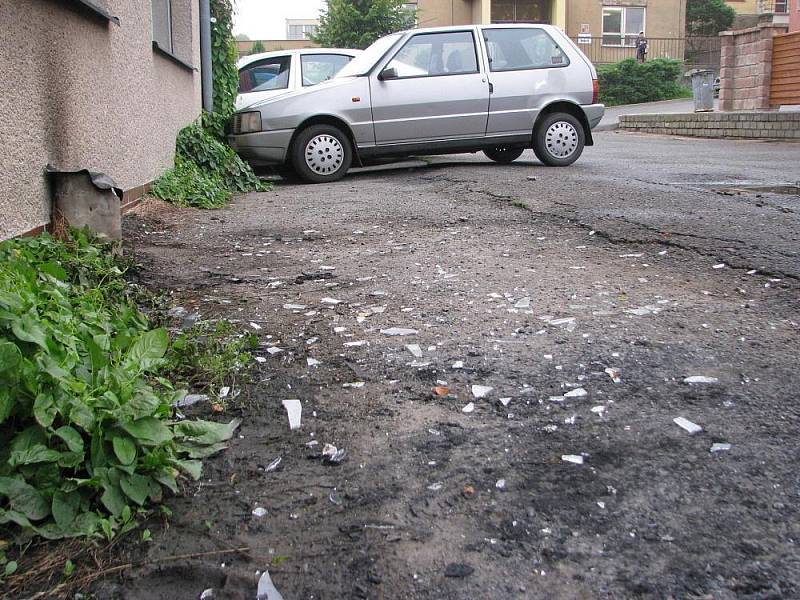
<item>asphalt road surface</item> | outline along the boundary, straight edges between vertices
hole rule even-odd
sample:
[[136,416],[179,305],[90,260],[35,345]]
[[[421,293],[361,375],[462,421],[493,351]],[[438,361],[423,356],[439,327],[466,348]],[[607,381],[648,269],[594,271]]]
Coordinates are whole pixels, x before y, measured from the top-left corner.
[[[799,427],[800,195],[787,186],[800,178],[800,144],[691,140],[607,132],[569,169],[544,168],[528,152],[511,166],[494,165],[481,155],[439,157],[355,173],[332,185],[276,185],[272,192],[244,196],[222,211],[193,211],[147,202],[125,220],[127,243],[145,265],[144,282],[171,293],[174,303],[205,318],[228,317],[261,337],[253,378],[222,417],[241,416],[241,437],[206,464],[203,480],[169,503],[174,513],[169,526],[152,522],[153,542],[120,550],[151,565],[106,581],[94,590],[100,598],[197,598],[209,588],[216,598],[254,598],[260,572],[266,569],[285,599],[776,599],[800,597]],[[282,399],[302,400],[302,428],[290,432]],[[248,551],[162,563],[163,557],[240,547]],[[319,456],[326,442],[347,450],[343,462],[331,465]],[[680,416],[703,430],[692,433],[673,421]],[[196,405],[194,414],[211,417],[210,406]]]

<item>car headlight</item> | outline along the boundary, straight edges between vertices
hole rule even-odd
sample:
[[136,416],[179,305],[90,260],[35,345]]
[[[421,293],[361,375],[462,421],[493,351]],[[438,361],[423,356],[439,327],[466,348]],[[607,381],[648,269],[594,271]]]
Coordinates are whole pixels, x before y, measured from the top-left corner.
[[260,132],[262,128],[261,123],[261,113],[256,111],[250,112],[239,113],[240,117],[241,117],[239,129],[239,133],[245,133]]

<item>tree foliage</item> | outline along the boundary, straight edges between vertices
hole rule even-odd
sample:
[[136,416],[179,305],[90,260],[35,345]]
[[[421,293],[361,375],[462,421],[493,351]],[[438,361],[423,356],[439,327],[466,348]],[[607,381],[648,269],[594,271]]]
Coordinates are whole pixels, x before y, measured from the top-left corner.
[[365,48],[380,37],[398,31],[415,27],[415,12],[404,8],[402,0],[329,0],[327,10],[321,16],[318,31],[311,39],[325,47],[356,48]]
[[260,40],[256,40],[253,44],[250,50],[250,54],[252,54],[261,53],[266,51],[266,49],[262,41]]
[[701,36],[713,36],[724,30],[728,29],[732,24],[735,17],[735,11],[722,0],[688,0],[686,12],[686,26],[687,34]]

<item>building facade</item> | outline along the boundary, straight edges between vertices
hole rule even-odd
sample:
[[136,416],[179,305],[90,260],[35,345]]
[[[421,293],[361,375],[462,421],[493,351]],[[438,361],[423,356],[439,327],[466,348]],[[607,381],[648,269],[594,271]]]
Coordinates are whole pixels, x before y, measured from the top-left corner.
[[0,1],[0,131],[0,240],[40,229],[50,223],[52,201],[50,184],[44,167],[49,164],[60,170],[88,169],[108,174],[129,197],[139,194],[173,163],[176,133],[199,116],[201,107],[199,0],[27,0],[23,2]]
[[789,25],[788,30],[791,34],[791,32],[800,32],[800,0],[789,0]]
[[680,38],[684,36],[685,27],[686,1],[681,0],[417,0],[418,21],[419,27],[431,27],[449,25],[503,23],[546,23],[559,26],[572,38],[597,39],[601,45],[611,47],[632,47],[639,32],[644,31],[649,38]]
[[319,19],[286,19],[286,40],[306,40],[311,38],[316,33],[320,23]]

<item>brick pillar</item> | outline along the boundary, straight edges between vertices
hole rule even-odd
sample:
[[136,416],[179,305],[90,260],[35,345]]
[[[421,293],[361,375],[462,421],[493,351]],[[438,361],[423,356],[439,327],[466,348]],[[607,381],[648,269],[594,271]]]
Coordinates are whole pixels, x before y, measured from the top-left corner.
[[733,111],[734,87],[734,74],[736,50],[733,32],[720,32],[721,40],[720,83],[719,102],[719,107],[721,111]]
[[772,69],[773,41],[773,36],[786,33],[787,29],[786,25],[777,25],[770,23],[760,25],[760,38],[757,57],[759,65],[759,71],[756,77],[755,88],[756,108],[761,109],[770,109],[770,89]]

